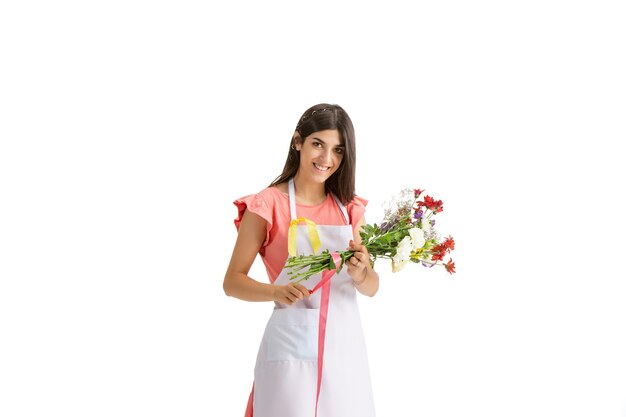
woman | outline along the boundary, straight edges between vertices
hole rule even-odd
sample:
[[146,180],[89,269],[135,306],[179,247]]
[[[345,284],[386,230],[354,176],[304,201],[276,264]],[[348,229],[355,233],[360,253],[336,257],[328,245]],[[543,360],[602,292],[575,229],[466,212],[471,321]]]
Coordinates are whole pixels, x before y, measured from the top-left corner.
[[[245,417],[370,417],[375,415],[366,350],[355,291],[371,297],[378,291],[379,276],[370,265],[368,251],[360,242],[359,229],[365,222],[363,215],[367,201],[355,195],[355,142],[353,125],[347,113],[338,105],[318,104],[306,110],[296,127],[282,174],[261,192],[234,201],[239,211],[235,224],[238,229],[238,236],[224,280],[225,294],[249,301],[273,301],[275,305],[260,345],[255,368],[253,387]],[[299,254],[318,253],[323,250],[340,251],[347,248],[356,252],[339,274],[318,277],[299,283],[292,283],[284,266],[291,251]],[[259,252],[267,270],[271,284],[258,282],[247,275]]]

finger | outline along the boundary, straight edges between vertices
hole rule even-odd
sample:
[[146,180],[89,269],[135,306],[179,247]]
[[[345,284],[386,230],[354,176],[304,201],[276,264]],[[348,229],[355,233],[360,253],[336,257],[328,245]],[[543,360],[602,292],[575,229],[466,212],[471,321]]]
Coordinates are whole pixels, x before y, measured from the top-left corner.
[[357,251],[355,252],[361,253],[365,251],[366,249],[364,245],[360,244],[353,244],[353,249],[351,250]]
[[293,294],[289,293],[288,293],[284,296],[289,300],[289,304],[292,304],[297,301],[297,299]]
[[291,294],[297,299],[303,299],[304,296],[303,295],[301,291],[295,286],[290,286],[289,289]]
[[291,304],[298,300],[297,299],[295,292],[294,284],[293,283],[289,283],[284,287],[285,291],[284,296],[290,301],[290,305]]
[[296,288],[300,291],[301,291],[304,296],[308,298],[310,296],[310,292],[307,288],[300,284],[296,284]]

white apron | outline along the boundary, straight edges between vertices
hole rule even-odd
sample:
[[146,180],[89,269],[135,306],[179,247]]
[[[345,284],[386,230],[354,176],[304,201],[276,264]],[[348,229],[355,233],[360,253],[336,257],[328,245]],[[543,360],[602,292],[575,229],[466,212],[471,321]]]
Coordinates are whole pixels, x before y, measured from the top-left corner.
[[[277,302],[265,330],[256,361],[253,390],[247,413],[256,417],[375,417],[367,355],[357,302],[357,294],[346,267],[323,285],[321,273],[301,283],[314,292],[309,299],[300,300],[290,306]],[[332,252],[346,250],[353,234],[345,207],[335,198],[343,214],[346,224],[341,226],[329,225],[316,225],[321,243],[320,251],[328,249]],[[307,226],[297,226],[296,246],[298,255],[313,253]],[[294,187],[292,179],[289,183],[290,218],[297,219]],[[274,285],[285,285],[290,282],[287,269],[283,269],[275,281]]]

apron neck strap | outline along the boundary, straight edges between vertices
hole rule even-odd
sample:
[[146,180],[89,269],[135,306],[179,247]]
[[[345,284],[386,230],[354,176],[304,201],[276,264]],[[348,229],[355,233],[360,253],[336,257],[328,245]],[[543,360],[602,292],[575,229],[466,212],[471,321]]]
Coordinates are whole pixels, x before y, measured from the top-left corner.
[[346,224],[350,224],[350,222],[347,211],[346,207],[342,204],[340,200],[333,194],[332,194],[343,215],[346,222]]
[[[288,183],[289,195],[289,199],[291,220],[297,219],[296,207],[295,188],[294,182],[293,178],[290,178]],[[350,224],[350,220],[348,216],[347,209],[337,197],[333,193],[332,195],[334,198],[344,217],[346,224]]]
[[289,199],[291,220],[297,219],[296,208],[295,187],[293,178],[292,177],[289,181],[288,185],[289,191]]

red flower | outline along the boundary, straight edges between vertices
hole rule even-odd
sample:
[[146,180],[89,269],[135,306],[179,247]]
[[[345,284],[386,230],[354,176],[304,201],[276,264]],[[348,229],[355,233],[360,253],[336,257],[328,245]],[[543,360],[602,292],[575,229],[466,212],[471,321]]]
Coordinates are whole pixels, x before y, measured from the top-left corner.
[[443,244],[439,244],[434,246],[431,250],[431,257],[432,261],[442,261],[444,256],[446,252],[446,248]]
[[425,206],[429,209],[435,213],[440,213],[443,209],[443,202],[440,200],[433,200],[435,199],[429,196],[427,194],[424,198],[424,202],[418,202],[418,206]]
[[447,273],[448,272],[451,274],[455,273],[455,264],[453,260],[451,258],[450,261],[448,263],[444,263]]
[[419,197],[423,192],[425,190],[419,189],[414,189],[415,197],[415,199],[419,198]]
[[443,244],[446,248],[448,252],[450,252],[455,249],[455,244],[454,240],[450,235],[448,238],[447,237],[443,243]]

